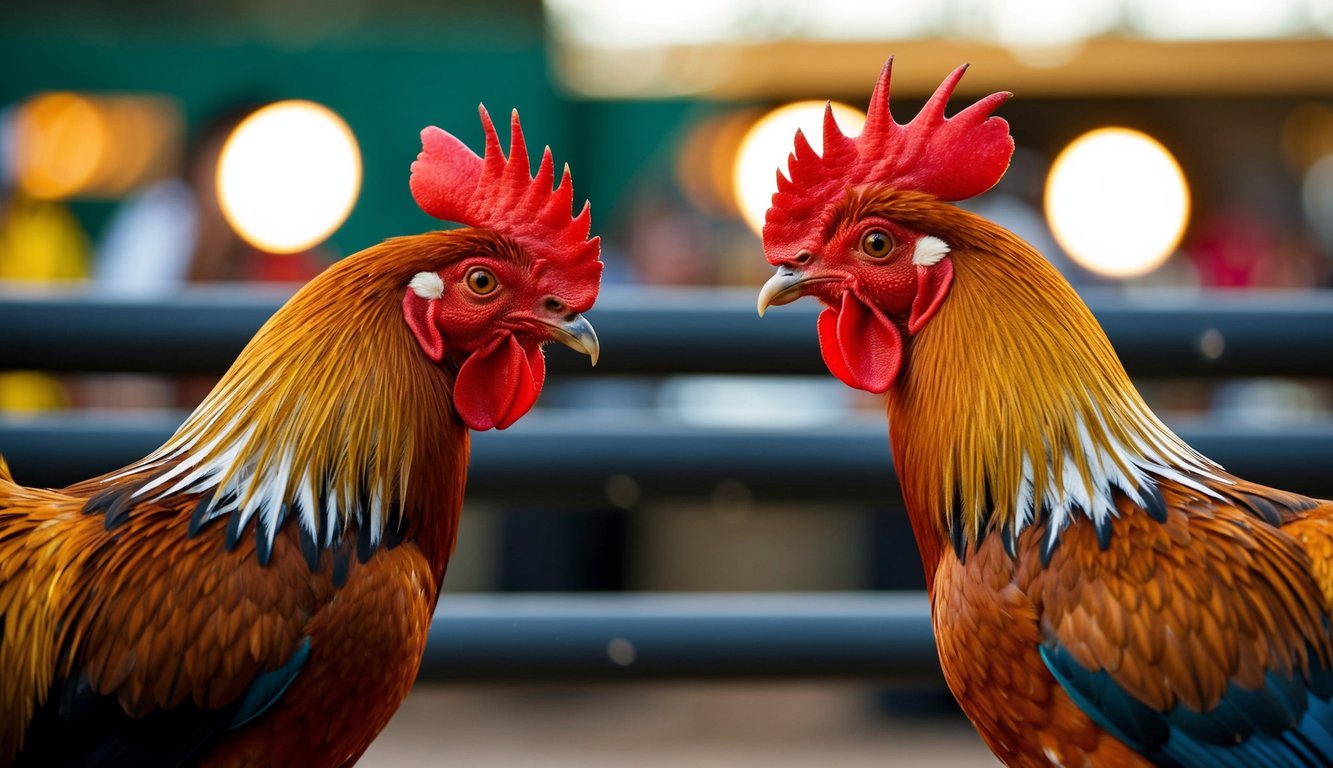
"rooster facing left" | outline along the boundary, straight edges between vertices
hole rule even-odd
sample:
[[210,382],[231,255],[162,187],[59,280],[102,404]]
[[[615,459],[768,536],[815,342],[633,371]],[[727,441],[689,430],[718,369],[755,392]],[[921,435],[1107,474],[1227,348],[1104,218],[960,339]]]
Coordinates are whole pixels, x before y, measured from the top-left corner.
[[56,491],[18,486],[0,459],[0,765],[350,765],[358,759],[406,696],[418,669],[448,559],[454,548],[468,462],[469,429],[507,428],[531,408],[544,383],[543,344],[555,340],[598,359],[597,337],[582,315],[596,300],[602,268],[587,205],[574,217],[568,166],[557,185],[549,147],[534,179],[516,111],[507,159],[489,115],[481,108],[486,147],[481,157],[438,127],[422,131],[423,150],[412,167],[411,191],[424,212],[468,227],[392,239],[342,260],[304,287],[264,325],[210,395],[161,449],[121,470]]

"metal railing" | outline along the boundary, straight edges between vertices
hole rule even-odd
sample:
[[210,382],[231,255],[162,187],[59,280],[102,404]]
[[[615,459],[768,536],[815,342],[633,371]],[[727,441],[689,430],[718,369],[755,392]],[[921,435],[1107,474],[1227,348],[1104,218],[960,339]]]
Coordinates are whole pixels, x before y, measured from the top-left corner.
[[469,680],[554,680],[605,681],[697,678],[716,679],[866,678],[898,683],[941,683],[926,598],[920,593],[658,593],[519,595],[444,594],[432,628],[420,674],[426,678]]
[[[224,371],[266,318],[290,295],[290,288],[230,287],[145,299],[63,292],[38,295],[0,291],[0,369],[182,373]],[[1134,376],[1333,376],[1333,293],[1225,293],[1157,291],[1130,296],[1101,289],[1084,295],[1130,372]],[[756,317],[756,290],[649,290],[608,288],[588,315],[602,340],[602,358],[595,373],[656,375],[690,373],[825,374],[815,338],[816,303],[809,300]],[[590,375],[586,359],[553,347],[549,368],[560,375]]]
[[[926,603],[921,594],[859,593],[665,595],[629,593],[621,595],[444,595],[424,661],[422,676],[478,680],[836,677],[868,677],[888,681],[939,680]],[[530,416],[508,431],[475,434],[468,498],[569,508],[608,504],[606,483],[613,477],[633,480],[643,497],[705,498],[721,483],[742,483],[756,500],[819,500],[894,507],[898,494],[882,418],[819,428],[721,429],[621,416],[574,416]],[[134,300],[71,294],[0,295],[0,368],[67,372],[219,373],[289,291],[191,291],[161,300]],[[1132,299],[1103,291],[1086,297],[1133,376],[1333,376],[1333,298],[1324,294],[1153,294]],[[807,302],[756,318],[752,291],[610,291],[589,315],[602,339],[603,358],[595,373],[650,376],[687,373],[824,374],[814,334],[816,307]],[[123,465],[153,450],[174,430],[182,414],[88,414],[73,412],[30,419],[0,418],[0,448],[19,479],[31,485],[57,486]],[[1333,424],[1325,422],[1272,429],[1206,420],[1172,424],[1185,440],[1246,479],[1331,497],[1333,482],[1325,462],[1333,453]],[[590,373],[584,359],[554,349],[550,359],[552,378]],[[773,459],[775,446],[801,445],[801,472]]]

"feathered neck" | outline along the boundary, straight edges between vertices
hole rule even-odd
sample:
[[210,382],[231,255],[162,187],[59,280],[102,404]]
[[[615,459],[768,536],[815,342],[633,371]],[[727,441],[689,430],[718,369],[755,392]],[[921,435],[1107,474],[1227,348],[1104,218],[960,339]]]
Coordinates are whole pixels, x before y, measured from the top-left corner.
[[301,289],[256,334],[221,381],[167,443],[150,456],[112,477],[149,476],[133,495],[146,501],[176,494],[203,494],[189,523],[192,536],[213,520],[227,519],[227,545],[232,548],[254,520],[257,555],[266,563],[278,530],[289,520],[298,522],[302,547],[313,567],[321,550],[339,546],[345,535],[355,535],[361,558],[425,522],[440,526],[438,547],[450,547],[466,468],[467,431],[454,414],[450,397],[452,377],[421,354],[401,318],[401,296],[413,274],[439,260],[450,232],[391,240],[340,261]]
[[1178,438],[1151,412],[1131,383],[1103,331],[1069,284],[1032,248],[1006,230],[950,205],[912,195],[888,215],[945,240],[951,247],[955,280],[941,310],[911,343],[907,365],[887,401],[895,460],[923,555],[930,558],[949,545],[963,558],[970,543],[992,534],[1001,535],[1012,554],[1017,536],[1031,526],[1043,526],[1043,557],[1049,557],[1065,527],[1081,517],[1092,521],[1101,536],[1109,536],[1118,495],[1152,511],[1160,505],[1155,478],[1169,478],[1206,492],[1195,480],[1215,477],[1217,467]]

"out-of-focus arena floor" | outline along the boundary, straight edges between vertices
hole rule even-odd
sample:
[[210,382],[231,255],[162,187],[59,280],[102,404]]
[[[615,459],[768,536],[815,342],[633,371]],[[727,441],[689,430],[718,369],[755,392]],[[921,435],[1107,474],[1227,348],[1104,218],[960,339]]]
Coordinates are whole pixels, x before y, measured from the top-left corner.
[[[999,765],[960,714],[933,710],[912,714],[889,713],[879,706],[873,689],[848,684],[659,684],[579,689],[521,686],[419,684],[359,765],[371,768],[444,764],[453,768],[505,768],[540,765],[544,768],[658,767],[723,768],[840,768],[936,765],[963,768]],[[897,713],[911,707],[898,703]]]

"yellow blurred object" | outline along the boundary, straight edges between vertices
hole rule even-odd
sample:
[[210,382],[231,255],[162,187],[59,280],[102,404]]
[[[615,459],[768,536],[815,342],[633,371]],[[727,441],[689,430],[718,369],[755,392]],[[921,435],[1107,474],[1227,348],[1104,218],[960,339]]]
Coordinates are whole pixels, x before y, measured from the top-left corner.
[[0,205],[0,281],[40,282],[80,280],[87,278],[90,246],[86,235],[70,212],[61,204],[15,195],[6,203]]
[[[32,199],[16,193],[8,201],[0,202],[0,282],[37,285],[46,283],[84,280],[88,276],[89,242],[76,220],[61,203]],[[46,374],[22,371],[2,371],[0,375],[0,411],[28,413],[69,407],[68,399],[59,379]]]
[[70,404],[64,389],[57,378],[47,374],[25,371],[0,372],[0,412],[23,413],[33,413],[67,408]]

